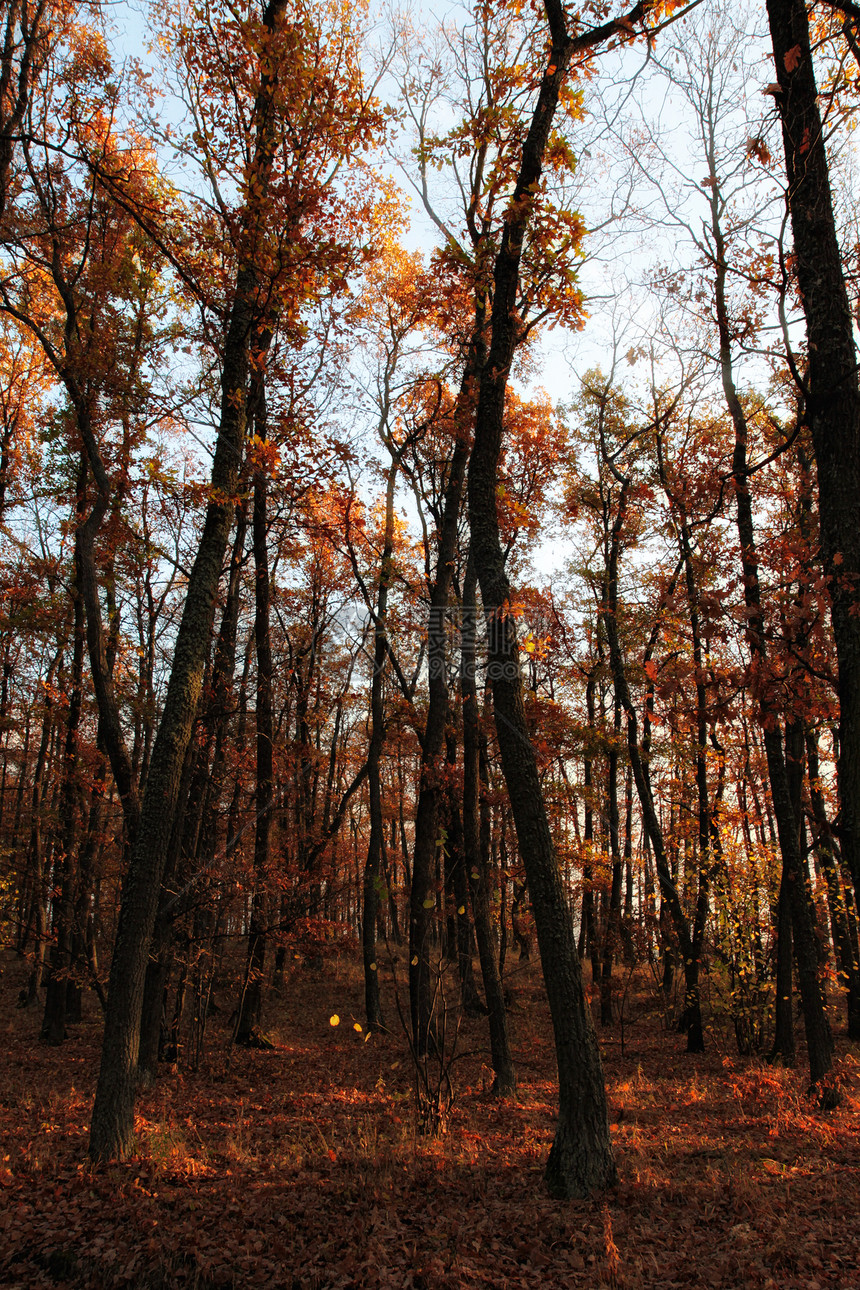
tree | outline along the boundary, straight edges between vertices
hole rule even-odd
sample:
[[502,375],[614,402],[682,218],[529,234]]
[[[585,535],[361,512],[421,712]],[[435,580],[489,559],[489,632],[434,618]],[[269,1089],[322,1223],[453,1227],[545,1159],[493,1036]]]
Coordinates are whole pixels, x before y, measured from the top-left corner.
[[[856,892],[860,892],[860,616],[857,611],[860,570],[860,388],[853,328],[832,203],[825,139],[819,108],[806,5],[797,0],[767,0],[777,82],[772,91],[782,128],[797,282],[806,323],[808,349],[806,374],[796,372],[804,402],[804,416],[811,434],[817,467],[822,561],[828,582],[839,675],[839,835],[845,859],[853,876]],[[835,4],[852,27],[858,17],[853,6]]]
[[[545,9],[551,40],[551,53],[523,147],[521,163],[494,267],[490,347],[480,377],[474,444],[469,473],[469,513],[473,551],[490,638],[489,659],[497,733],[521,851],[526,864],[542,962],[556,1040],[560,1083],[559,1122],[547,1167],[547,1181],[552,1193],[569,1198],[611,1185],[615,1177],[599,1053],[589,1011],[586,1006],[570,916],[554,850],[523,705],[516,624],[511,609],[511,590],[504,566],[496,506],[496,476],[504,429],[505,394],[521,321],[516,309],[521,260],[561,87],[575,52],[595,46],[619,31],[615,21],[578,37],[570,37],[562,7],[548,0]],[[622,27],[631,30],[649,9],[643,4],[624,16]]]
[[[343,45],[322,58],[315,11],[289,12],[283,0],[272,0],[258,17],[253,14],[225,30],[239,45],[241,79],[246,115],[239,128],[247,128],[240,199],[233,222],[235,270],[225,321],[219,421],[207,508],[176,639],[172,668],[141,807],[141,821],[125,880],[112,967],[101,1069],[93,1114],[90,1151],[95,1160],[125,1154],[131,1145],[137,1052],[146,960],[154,923],[157,898],[181,786],[182,770],[200,695],[218,586],[233,513],[248,426],[247,403],[252,374],[266,364],[264,339],[282,309],[298,324],[295,250],[304,214],[317,208],[330,177],[331,165],[315,172],[315,183],[303,164],[317,161],[312,151],[296,156],[290,134],[291,112],[303,113],[311,88],[318,87],[323,117],[316,122],[321,131],[341,129],[335,145],[328,133],[321,133],[321,146],[346,156],[365,145],[375,119],[360,91],[360,77],[346,30]],[[218,36],[203,15],[206,39],[187,49],[192,58],[212,56],[214,69],[219,69]],[[348,76],[356,97],[346,95],[341,82]]]

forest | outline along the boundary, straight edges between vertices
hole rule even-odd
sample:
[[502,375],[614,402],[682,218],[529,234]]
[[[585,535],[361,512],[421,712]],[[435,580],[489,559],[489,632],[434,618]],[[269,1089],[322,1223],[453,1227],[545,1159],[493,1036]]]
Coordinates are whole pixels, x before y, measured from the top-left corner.
[[8,1286],[285,1287],[860,1286],[860,913],[860,251],[854,134],[860,78],[860,8],[850,0],[638,0],[475,0],[398,9],[363,0],[169,0],[146,8],[88,0],[1,0],[0,21],[0,1079],[0,1278]]

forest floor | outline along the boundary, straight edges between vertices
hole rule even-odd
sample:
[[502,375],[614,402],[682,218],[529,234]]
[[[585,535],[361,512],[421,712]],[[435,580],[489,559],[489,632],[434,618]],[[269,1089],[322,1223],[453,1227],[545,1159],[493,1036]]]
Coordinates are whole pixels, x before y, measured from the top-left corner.
[[805,1098],[803,1074],[739,1057],[726,1029],[710,1027],[705,1056],[686,1056],[682,1038],[666,1028],[657,995],[642,982],[626,996],[626,1026],[601,1031],[620,1186],[605,1198],[557,1204],[546,1196],[541,1177],[553,1135],[556,1095],[551,1033],[538,968],[514,968],[510,1022],[521,1093],[517,1103],[491,1097],[485,1019],[463,1019],[452,1076],[456,1093],[446,1134],[434,1139],[416,1134],[409,1057],[401,1028],[364,1040],[360,965],[344,957],[294,965],[281,997],[270,1001],[265,1025],[276,1046],[267,1052],[232,1049],[223,1013],[210,1025],[205,1062],[196,1073],[169,1065],[138,1105],[136,1154],[126,1162],[94,1169],[86,1160],[88,1123],[97,1072],[100,1026],[97,1006],[60,1050],[38,1043],[39,1016],[14,1007],[24,967],[6,958],[0,981],[0,1281],[2,1287],[136,1287],[154,1290],[256,1286],[316,1290],[340,1287],[419,1288],[691,1287],[860,1288],[860,1053],[837,1023],[838,1073],[843,1097],[836,1112],[817,1113]]

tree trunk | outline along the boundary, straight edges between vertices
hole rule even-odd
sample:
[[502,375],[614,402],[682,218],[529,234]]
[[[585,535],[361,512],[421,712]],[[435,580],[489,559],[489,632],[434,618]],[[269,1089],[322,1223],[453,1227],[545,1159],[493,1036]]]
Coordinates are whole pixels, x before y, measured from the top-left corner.
[[77,427],[87,448],[85,456],[96,484],[97,492],[86,520],[80,520],[75,531],[75,550],[78,587],[86,609],[86,633],[91,677],[99,715],[99,730],[109,761],[122,806],[125,822],[127,847],[133,846],[139,821],[140,803],[131,760],[126,743],[113,681],[113,655],[105,638],[95,552],[95,540],[111,501],[111,484],[104,467],[91,423],[92,408],[78,394],[73,383],[69,382],[69,394],[75,406]]
[[471,403],[476,356],[474,347],[462,379],[455,420],[461,430],[451,457],[445,494],[435,576],[430,599],[428,645],[429,699],[422,749],[421,773],[416,816],[410,896],[410,1000],[413,1041],[417,1055],[426,1052],[432,1024],[431,1011],[432,990],[430,957],[435,903],[434,868],[439,830],[439,808],[442,795],[442,762],[448,706],[446,643],[446,619],[452,582],[465,470],[470,452],[464,422]]
[[[177,917],[187,909],[186,893],[214,853],[217,816],[215,806],[223,783],[225,763],[224,743],[228,701],[233,678],[240,589],[240,576],[246,532],[246,501],[236,507],[236,524],[226,598],[209,681],[205,689],[209,696],[206,718],[215,725],[209,739],[215,746],[210,765],[208,747],[199,747],[186,760],[180,792],[177,822],[161,885],[154,932],[145,981],[138,1066],[144,1081],[154,1080],[163,1045],[164,993],[167,984],[173,928]],[[199,891],[195,893],[195,920],[204,943],[209,913]],[[171,881],[175,869],[178,877]],[[201,945],[200,954],[207,954]]]
[[446,879],[449,884],[454,911],[453,937],[448,949],[457,960],[462,1006],[466,1012],[475,1015],[483,1014],[485,1009],[476,988],[472,959],[473,929],[469,909],[470,903],[469,884],[466,870],[464,829],[458,800],[459,790],[456,779],[457,741],[453,727],[449,725],[446,735],[446,760],[449,771],[447,798],[448,842],[446,850]]
[[45,783],[50,757],[50,747],[55,718],[54,712],[53,685],[65,645],[63,640],[49,666],[44,689],[45,701],[41,733],[31,789],[31,821],[28,866],[31,878],[31,912],[27,921],[32,923],[34,935],[34,960],[28,981],[26,1002],[29,1007],[36,1003],[45,958],[47,929],[47,905],[45,887],[45,854],[42,812],[45,793]]
[[374,632],[373,673],[371,683],[371,733],[367,756],[370,821],[370,832],[363,878],[362,941],[366,1021],[370,1031],[384,1028],[381,1008],[377,954],[377,924],[380,901],[380,886],[385,844],[382,805],[381,759],[384,736],[384,668],[387,655],[387,602],[392,573],[392,557],[394,534],[394,499],[398,462],[392,459],[387,479],[384,541],[380,564]]
[[[794,945],[808,1049],[812,1087],[817,1087],[832,1066],[832,1042],[818,971],[817,953],[806,890],[805,861],[799,846],[799,823],[792,805],[780,727],[781,713],[771,697],[768,681],[769,662],[761,600],[757,553],[747,459],[748,427],[744,410],[734,382],[731,331],[725,293],[727,262],[719,211],[719,192],[715,183],[711,192],[712,225],[715,247],[715,304],[718,328],[722,387],[735,434],[732,464],[732,478],[736,499],[736,520],[740,547],[746,610],[746,637],[751,659],[752,687],[763,734],[774,815],[788,885]],[[821,1096],[828,1100],[832,1094],[822,1088]]]
[[620,847],[620,817],[618,795],[618,780],[621,707],[616,696],[614,707],[614,723],[608,762],[608,790],[609,804],[608,819],[612,876],[604,939],[600,983],[601,1026],[611,1025],[613,1018],[612,995],[612,975],[615,954],[620,940],[623,864]]
[[[245,409],[250,340],[259,316],[260,272],[251,258],[240,264],[226,330],[221,385],[220,424],[212,466],[210,498],[195,560],[189,577],[163,713],[153,749],[137,834],[123,885],[118,930],[112,963],[101,1065],[91,1125],[90,1154],[95,1161],[128,1154],[132,1146],[140,1020],[146,964],[186,752],[198,704],[222,567],[230,529],[246,430]],[[265,70],[258,94],[256,155],[259,191],[264,195],[272,168],[276,77]],[[286,8],[286,0],[271,0],[262,19],[270,32],[274,30]],[[250,244],[255,244],[255,212],[246,212]]]
[[767,0],[779,93],[774,97],[781,117],[797,278],[806,321],[808,344],[808,373],[803,397],[817,461],[822,563],[828,580],[837,657],[840,710],[838,778],[840,807],[839,830],[842,851],[853,877],[856,892],[860,892],[860,615],[856,612],[860,585],[860,392],[852,319],[834,220],[824,133],[820,116],[811,50],[807,8],[803,0]]
[[[266,912],[272,814],[274,795],[272,686],[272,661],[270,631],[270,580],[268,550],[267,478],[263,469],[257,469],[254,480],[253,541],[255,569],[255,636],[257,668],[255,713],[256,723],[256,763],[254,881],[246,973],[234,1038],[236,1043],[247,1045],[257,1042],[262,1016],[263,988],[267,943]],[[266,441],[265,396],[261,377],[255,414],[257,434],[262,443]]]
[[163,1056],[167,1027],[166,1003],[168,982],[173,961],[173,940],[174,922],[182,907],[180,886],[183,876],[180,864],[186,807],[196,759],[193,748],[188,747],[166,861],[163,869],[156,915],[145,972],[137,1063],[140,1083],[147,1086],[156,1078],[158,1065]]
[[[664,456],[662,437],[657,433],[658,464],[662,486],[676,515],[678,544],[683,568],[693,650],[696,699],[696,741],[695,746],[698,837],[697,842],[697,892],[691,939],[691,962],[687,968],[687,995],[698,997],[699,987],[698,980],[710,903],[710,889],[720,858],[720,836],[710,798],[707,769],[708,710],[705,680],[705,651],[702,638],[698,587],[693,560],[693,537],[684,498],[672,489]],[[690,1013],[684,1017],[688,1035],[688,1052],[704,1052],[704,1040],[700,1005],[695,1003]],[[724,783],[725,763],[714,733],[713,745],[720,754],[719,786],[714,799],[719,802]]]
[[559,93],[574,46],[566,31],[562,6],[546,0],[553,48],[523,150],[520,172],[506,218],[494,270],[491,347],[481,375],[468,493],[472,547],[489,634],[489,666],[501,759],[530,892],[555,1039],[559,1077],[559,1122],[545,1173],[551,1194],[564,1198],[581,1197],[615,1183],[616,1171],[611,1147],[602,1067],[590,1012],[585,997],[570,912],[549,827],[536,760],[524,709],[515,618],[511,611],[511,588],[506,574],[496,508],[497,474],[504,429],[505,399],[509,372],[517,340],[516,303],[522,249]]
[[75,804],[77,794],[78,742],[82,702],[84,638],[84,615],[81,597],[76,582],[73,588],[73,650],[60,797],[61,838],[59,852],[54,866],[53,917],[53,930],[45,1004],[41,1033],[42,1040],[52,1045],[61,1045],[66,1037],[67,1001],[69,993],[74,912],[75,849],[78,819]]
[[500,1097],[514,1097],[516,1093],[516,1077],[510,1048],[502,982],[493,934],[489,890],[489,817],[485,802],[481,811],[481,733],[476,678],[476,576],[474,562],[470,551],[464,579],[462,601],[463,613],[461,647],[461,689],[463,708],[463,814],[464,860],[468,875],[477,944],[488,1014],[492,1066],[494,1071],[494,1092]]
[[[733,386],[728,384],[729,400],[736,431],[733,472],[737,503],[737,521],[744,576],[745,599],[748,611],[746,632],[753,668],[753,683],[760,710],[773,809],[788,891],[795,953],[807,1041],[812,1087],[818,1086],[832,1066],[832,1040],[818,973],[818,957],[807,895],[804,858],[799,846],[799,825],[792,804],[778,715],[767,697],[766,678],[767,656],[761,608],[758,562],[746,465],[746,422]],[[822,1089],[822,1096],[828,1099],[831,1095]]]
[[777,950],[776,973],[775,1030],[773,1043],[768,1060],[772,1062],[779,1060],[783,1065],[793,1067],[796,1060],[792,998],[793,952],[790,883],[788,869],[783,858],[777,908]]
[[817,735],[810,729],[806,734],[807,766],[810,799],[816,851],[826,882],[833,940],[839,981],[847,996],[848,1032],[850,1040],[860,1039],[860,972],[851,935],[848,907],[840,873],[840,853],[827,817],[819,777],[819,761]]
[[591,862],[594,842],[593,762],[592,743],[596,729],[596,716],[595,695],[596,689],[595,668],[588,673],[586,688],[586,701],[587,723],[586,746],[583,757],[584,832],[583,837],[585,856],[583,861],[581,937],[582,948],[580,954],[588,953],[590,959],[592,988],[596,987],[599,974],[599,949],[595,911],[593,871]]

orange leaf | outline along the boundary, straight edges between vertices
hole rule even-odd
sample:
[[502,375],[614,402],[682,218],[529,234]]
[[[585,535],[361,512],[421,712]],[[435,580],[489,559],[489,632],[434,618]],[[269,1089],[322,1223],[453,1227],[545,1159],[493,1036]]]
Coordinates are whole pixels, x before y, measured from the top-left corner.
[[786,70],[789,74],[794,72],[798,66],[801,60],[801,48],[799,44],[789,49],[784,57],[784,65]]

